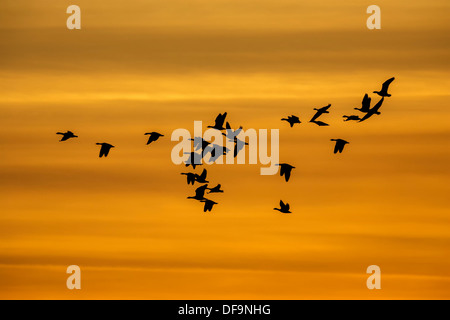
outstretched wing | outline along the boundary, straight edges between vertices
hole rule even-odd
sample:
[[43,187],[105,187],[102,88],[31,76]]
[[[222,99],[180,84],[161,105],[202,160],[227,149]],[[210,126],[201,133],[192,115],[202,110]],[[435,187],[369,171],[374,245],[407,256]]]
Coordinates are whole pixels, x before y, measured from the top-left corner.
[[363,118],[362,118],[357,122],[361,122],[369,118],[374,114],[370,112],[369,112],[365,114]]
[[196,196],[196,197],[201,198],[205,197],[204,196],[205,191],[208,185],[207,184],[199,187],[195,190]]
[[394,81],[395,77],[393,77],[389,79],[384,82],[382,86],[382,91],[383,91],[387,92],[388,88],[392,81]]
[[340,140],[339,140],[336,145],[337,149],[338,147],[338,152],[341,153],[342,153],[343,150],[345,145],[345,142],[344,142]]
[[104,156],[107,157],[109,153],[110,149],[110,147],[108,146],[102,146],[101,150],[102,149],[104,149],[103,152]]
[[375,105],[372,109],[371,111],[374,113],[379,111],[378,110],[381,106],[384,100],[384,97],[382,97]]
[[319,126],[328,126],[330,125],[321,121],[314,121],[312,122]]
[[366,93],[362,101],[362,105],[361,110],[363,112],[368,112],[370,109],[371,98],[369,97],[367,93]]
[[334,149],[334,153],[336,154],[339,150],[340,149],[339,142],[340,141],[336,141]]
[[287,181],[288,183],[291,173],[291,169],[286,169],[284,173],[286,183]]
[[103,157],[105,154],[105,148],[103,144],[100,149],[99,157]]
[[280,207],[282,210],[285,206],[284,202],[281,200],[280,201]]
[[283,176],[286,172],[284,171],[286,171],[284,166],[283,165],[279,165],[280,167],[280,176]]
[[316,120],[322,113],[320,110],[319,111],[318,110],[312,118],[311,118],[310,122],[312,122]]
[[216,117],[215,122],[215,126],[218,127],[222,127],[226,117],[227,113],[225,112],[224,114],[220,114]]
[[202,180],[206,179],[207,174],[207,170],[205,169],[204,168],[200,176],[200,177]]

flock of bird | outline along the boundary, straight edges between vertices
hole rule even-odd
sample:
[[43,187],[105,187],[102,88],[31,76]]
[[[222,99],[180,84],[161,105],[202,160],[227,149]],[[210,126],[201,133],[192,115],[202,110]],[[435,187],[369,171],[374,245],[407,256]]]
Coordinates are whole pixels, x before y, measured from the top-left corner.
[[[216,117],[214,125],[206,127],[226,132],[221,132],[229,141],[234,142],[234,150],[209,142],[200,137],[196,137],[192,138],[194,151],[188,153],[189,157],[185,162],[186,167],[192,166],[195,171],[196,166],[201,164],[201,160],[209,154],[209,162],[214,162],[221,156],[225,156],[228,152],[233,151],[235,157],[248,143],[237,138],[243,127],[233,130],[229,122],[225,122],[227,114],[226,112]],[[207,170],[204,168],[200,175],[194,172],[182,172],[181,175],[186,175],[188,185],[193,185],[196,183],[203,184],[195,189],[195,195],[187,197],[187,199],[193,199],[198,201],[204,203],[203,212],[211,211],[214,205],[219,203],[205,197],[205,194],[223,193],[224,192],[221,188],[221,184],[217,184],[215,187],[209,188],[209,182],[207,179]],[[343,116],[344,121],[356,121],[361,122],[366,120],[375,115],[380,115],[379,110],[384,101],[384,98],[392,96],[388,92],[389,85],[396,78],[392,77],[384,82],[380,91],[372,91],[382,98],[371,108],[371,99],[366,92],[363,98],[361,108],[353,108],[364,114],[362,118],[357,115]],[[321,108],[313,108],[316,112],[309,122],[313,123],[319,126],[328,126],[328,124],[317,119],[322,115],[329,112],[330,104]],[[291,172],[295,167],[286,163],[280,163],[276,165],[280,167],[279,174],[288,182],[291,176]],[[342,153],[345,145],[350,142],[342,139],[330,139],[335,142],[334,149],[334,153]],[[107,157],[113,145],[104,142],[95,144],[101,146],[100,150],[99,157]],[[280,120],[288,122],[291,128],[296,124],[300,124],[301,122],[298,116],[292,115]],[[149,132],[144,134],[149,136],[147,145],[157,141],[163,134],[156,132]],[[280,208],[273,208],[282,213],[291,213],[289,203],[285,203],[280,199]],[[56,133],[63,136],[59,141],[66,141],[69,139],[79,137],[70,131]],[[202,153],[198,153],[199,149]]]

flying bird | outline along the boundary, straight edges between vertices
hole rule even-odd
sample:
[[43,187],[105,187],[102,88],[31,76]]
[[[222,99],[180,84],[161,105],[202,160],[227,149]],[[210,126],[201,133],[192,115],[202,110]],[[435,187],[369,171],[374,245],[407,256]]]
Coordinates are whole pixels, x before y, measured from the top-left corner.
[[282,118],[281,120],[283,121],[287,121],[290,125],[290,127],[293,127],[296,123],[300,124],[301,122],[298,117],[294,115],[291,115],[286,118]]
[[96,145],[101,145],[99,156],[100,157],[107,157],[111,148],[114,148],[114,146],[110,144],[106,143],[96,143]]
[[147,145],[157,140],[161,137],[165,135],[163,135],[157,132],[151,132],[149,133],[145,133],[145,135],[149,135],[149,139],[148,140]]
[[249,145],[248,143],[239,139],[238,139],[236,135],[232,138],[229,137],[231,136],[224,133],[222,133],[223,135],[227,137],[229,141],[233,141],[234,143],[234,157],[236,157],[240,150],[241,151],[244,147],[245,145]]
[[290,209],[290,205],[287,203],[285,204],[281,199],[280,201],[280,208],[274,208],[274,210],[277,210],[283,213],[291,213]]
[[357,121],[362,119],[360,117],[356,115],[352,115],[350,116],[344,115],[343,118],[345,118],[344,121],[350,121],[352,120]]
[[291,172],[294,167],[290,165],[285,163],[277,164],[279,167],[280,165],[280,176],[282,176],[284,175],[286,183],[287,181],[288,183],[291,173]]
[[243,127],[241,125],[238,129],[234,130],[232,129],[230,124],[228,123],[230,122],[226,122],[226,134],[222,133],[223,134],[229,138],[232,139],[238,135],[242,131]]
[[188,139],[192,141],[193,141],[193,145],[195,149],[193,150],[197,151],[200,149],[202,150],[202,154],[203,154],[206,148],[206,147],[211,143],[205,140],[201,137],[194,137],[194,139]]
[[190,184],[194,185],[194,183],[196,180],[195,178],[196,174],[194,173],[189,172],[187,173],[181,173],[181,175],[186,175],[187,177],[187,182],[188,186]]
[[377,93],[379,95],[383,97],[390,97],[391,95],[387,93],[390,84],[391,84],[392,80],[393,82],[395,78],[393,77],[387,80],[382,84],[382,88],[381,91],[373,91],[373,93]]
[[206,200],[206,198],[204,198],[205,191],[208,186],[208,184],[206,184],[201,186],[197,188],[196,188],[195,192],[195,196],[193,196],[187,197],[187,199],[204,200]]
[[204,198],[206,199],[200,200],[200,202],[204,202],[205,203],[203,212],[209,211],[211,212],[211,211],[214,205],[219,204],[211,200]]
[[362,103],[362,104],[361,108],[353,108],[356,110],[366,113],[370,110],[371,99],[368,95],[367,92],[363,98]]
[[335,144],[334,153],[336,154],[337,152],[342,153],[343,150],[345,145],[350,143],[342,139],[331,139],[331,141],[335,141],[336,142]]
[[221,184],[219,184],[214,187],[212,188],[206,188],[209,190],[208,194],[211,193],[222,193],[225,191],[221,190]]
[[187,168],[190,164],[194,170],[197,165],[202,165],[201,161],[202,157],[202,155],[195,152],[184,152],[184,154],[188,154],[190,155],[188,159],[185,161],[185,165]]
[[229,148],[215,144],[209,144],[205,149],[203,156],[206,156],[209,151],[211,154],[211,158],[210,156],[209,162],[213,162],[217,160],[220,156],[225,155],[226,155],[227,152],[231,151]]
[[310,122],[315,124],[319,126],[329,126],[329,124],[325,123],[324,122],[315,120],[316,121],[310,121]]
[[68,131],[64,133],[60,132],[55,133],[63,136],[62,137],[59,141],[62,142],[60,141],[65,141],[71,138],[77,138],[78,136],[73,133],[74,132]]
[[223,125],[225,121],[226,115],[227,117],[227,112],[220,114],[216,117],[214,126],[208,126],[206,127],[211,128],[219,130],[225,130],[225,127],[224,129]]
[[384,100],[384,97],[382,97],[375,105],[375,106],[370,109],[364,116],[363,118],[358,121],[361,122],[369,118],[373,115],[375,114],[379,115],[382,114],[378,111],[382,104]]
[[196,174],[195,175],[195,181],[199,182],[200,183],[207,183],[210,181],[206,181],[207,171],[206,169],[203,169],[202,173],[200,175]]
[[310,121],[310,122],[314,122],[318,117],[325,113],[329,113],[328,109],[331,107],[331,104],[328,104],[328,105],[321,108],[315,108],[313,109],[317,111]]

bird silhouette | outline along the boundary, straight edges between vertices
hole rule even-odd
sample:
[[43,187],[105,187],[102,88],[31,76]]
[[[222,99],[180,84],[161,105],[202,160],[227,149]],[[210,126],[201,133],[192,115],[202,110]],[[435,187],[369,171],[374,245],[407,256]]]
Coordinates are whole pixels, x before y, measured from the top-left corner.
[[227,112],[220,114],[216,117],[214,126],[208,126],[206,127],[211,128],[219,130],[225,130],[225,128],[223,126],[225,119],[227,115]]
[[149,135],[149,139],[148,140],[147,145],[157,140],[161,137],[165,135],[163,135],[157,132],[151,132],[149,133],[145,133],[145,135]]
[[360,117],[356,115],[352,115],[350,116],[344,115],[343,118],[345,118],[344,121],[350,121],[352,120],[357,121],[362,119]]
[[328,105],[321,108],[314,108],[314,110],[318,110],[317,111],[310,121],[311,122],[313,122],[320,116],[324,113],[329,113],[328,109],[331,107],[331,104],[328,104]]
[[300,124],[301,122],[298,117],[294,115],[291,115],[286,118],[282,118],[281,120],[283,121],[287,121],[290,125],[290,127],[293,127],[296,123]]
[[235,136],[232,138],[229,137],[231,136],[224,133],[221,133],[229,139],[227,140],[234,142],[234,157],[236,157],[239,152],[243,149],[245,145],[249,145],[248,143],[237,138],[237,136]]
[[209,190],[208,194],[211,193],[223,193],[224,191],[219,188],[221,188],[221,184],[216,185],[215,187],[211,188],[206,188]]
[[202,154],[204,153],[205,149],[205,148],[211,143],[205,140],[201,137],[194,137],[194,139],[188,139],[192,141],[193,141],[194,151],[202,150]]
[[378,111],[382,104],[384,100],[384,97],[382,97],[364,116],[363,118],[358,121],[361,122],[368,119],[369,118],[373,115],[375,114],[379,115],[382,114]]
[[369,97],[367,93],[366,93],[364,97],[363,96],[362,104],[361,108],[354,108],[354,109],[362,112],[367,113],[370,109],[371,98]]
[[238,135],[242,131],[243,127],[241,125],[238,129],[234,130],[231,127],[231,126],[229,122],[226,122],[226,134],[225,134],[228,138],[232,139]]
[[274,208],[274,210],[280,211],[282,213],[291,213],[290,209],[290,205],[287,203],[285,204],[281,199],[280,201],[280,208]]
[[185,165],[187,168],[190,164],[194,170],[197,165],[202,165],[201,161],[202,157],[202,155],[195,152],[184,152],[184,154],[188,154],[190,155],[188,159],[185,161]]
[[196,174],[194,173],[189,172],[187,173],[181,173],[181,175],[186,175],[187,177],[187,182],[188,186],[190,184],[194,185],[194,183],[196,180]]
[[209,162],[213,162],[217,160],[220,156],[225,155],[226,155],[227,152],[232,151],[228,148],[217,144],[209,144],[205,149],[203,156],[206,156],[208,153],[208,151],[211,155]]
[[111,148],[114,148],[114,146],[110,144],[106,143],[96,143],[96,145],[101,145],[99,156],[100,157],[107,157]]
[[336,154],[337,152],[342,153],[343,150],[345,145],[350,143],[342,139],[331,139],[331,141],[335,141],[336,142],[335,144],[334,153]]
[[290,178],[291,172],[294,167],[293,166],[286,163],[280,163],[282,164],[277,164],[277,166],[280,166],[280,176],[282,176],[284,175],[286,183],[287,182],[288,182]]
[[196,174],[195,175],[195,181],[199,182],[200,183],[207,183],[210,181],[206,181],[207,171],[206,169],[203,169],[202,173],[200,175]]
[[390,97],[391,95],[387,93],[390,84],[391,84],[392,80],[393,82],[395,78],[393,77],[387,80],[382,84],[382,88],[381,91],[373,91],[373,93],[375,93],[383,97]]
[[204,202],[205,203],[203,211],[205,212],[208,211],[212,212],[211,211],[214,205],[219,204],[211,200],[204,198],[206,199],[200,200],[200,202]]
[[65,141],[71,138],[76,138],[79,136],[75,135],[74,134],[74,133],[70,131],[68,131],[64,133],[60,132],[55,133],[63,136],[62,137],[59,141],[62,142],[60,141]]
[[324,122],[315,120],[316,121],[310,121],[310,122],[315,124],[319,126],[329,126],[329,124],[325,123]]
[[206,189],[208,186],[208,184],[206,184],[201,186],[197,188],[196,188],[195,192],[195,196],[193,196],[187,197],[187,199],[204,200],[205,200],[204,196]]

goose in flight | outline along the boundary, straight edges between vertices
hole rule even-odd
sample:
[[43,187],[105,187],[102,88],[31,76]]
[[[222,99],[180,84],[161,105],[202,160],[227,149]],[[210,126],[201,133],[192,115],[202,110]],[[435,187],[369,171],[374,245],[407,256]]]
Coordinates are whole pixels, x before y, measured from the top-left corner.
[[363,96],[362,104],[361,108],[354,108],[354,109],[362,112],[367,113],[370,109],[371,98],[369,97],[367,93],[366,93],[364,97]]
[[334,153],[336,154],[337,152],[342,153],[343,150],[345,145],[350,143],[342,139],[331,139],[331,141],[335,141],[336,142],[335,144]]
[[280,208],[274,208],[274,210],[277,210],[281,212],[282,213],[291,213],[290,209],[290,205],[287,203],[285,204],[281,199],[280,202]]
[[331,107],[331,104],[328,104],[328,105],[321,108],[315,108],[313,109],[317,111],[310,121],[311,122],[313,122],[320,116],[324,113],[329,113],[328,109]]
[[196,174],[194,173],[189,172],[187,173],[181,173],[181,175],[186,175],[187,177],[187,182],[188,186],[190,184],[194,185],[194,183],[196,180]]
[[310,122],[315,124],[319,126],[328,126],[330,125],[321,121],[316,120],[314,121],[310,121]]
[[77,138],[78,136],[73,133],[74,132],[68,131],[64,133],[60,132],[55,133],[63,136],[62,137],[59,141],[62,142],[60,141],[65,141],[71,138]]
[[231,139],[235,138],[238,134],[239,135],[243,128],[242,126],[235,130],[232,129],[230,124],[228,123],[230,122],[226,122],[226,135],[225,133],[221,133],[224,135],[228,138]]
[[234,143],[234,157],[236,157],[240,150],[241,151],[243,149],[245,145],[249,145],[249,143],[241,140],[236,137],[238,136],[234,136],[234,138],[231,138],[224,133],[222,133],[223,135],[227,137],[229,141],[233,141]]
[[209,151],[211,154],[211,158],[210,156],[209,162],[213,162],[217,160],[220,156],[225,155],[226,155],[226,153],[230,151],[230,149],[226,147],[215,144],[210,144],[205,150],[203,154],[203,156],[206,156]]
[[382,97],[375,105],[375,106],[370,109],[364,116],[363,118],[358,121],[361,122],[369,118],[373,115],[375,114],[379,115],[382,114],[378,111],[382,104],[384,100],[384,97]]
[[290,165],[285,163],[280,163],[282,164],[277,164],[277,166],[280,166],[280,176],[282,176],[284,175],[286,183],[287,181],[288,183],[291,173],[291,172],[294,167]]
[[106,143],[96,143],[96,145],[101,145],[99,156],[100,157],[107,157],[111,148],[114,148],[114,146],[110,144]]
[[281,120],[283,121],[287,121],[290,125],[290,127],[293,127],[296,123],[300,124],[301,122],[298,117],[294,115],[291,115],[286,118],[282,118]]
[[387,93],[390,84],[391,84],[392,81],[394,81],[395,77],[393,77],[387,80],[382,84],[382,88],[381,91],[373,91],[373,93],[375,93],[383,97],[390,97],[391,95]]
[[197,165],[202,165],[201,161],[202,157],[202,155],[195,152],[184,152],[184,154],[188,154],[190,155],[188,159],[185,161],[185,165],[187,168],[190,164],[194,170]]
[[226,115],[227,117],[227,112],[220,114],[216,117],[214,126],[208,126],[206,127],[211,128],[219,130],[225,130],[225,127],[224,129],[223,125],[225,121]]
[[147,142],[147,145],[157,140],[161,137],[165,135],[163,135],[157,132],[151,132],[149,133],[145,133],[145,135],[149,135],[149,138]]
[[204,200],[206,200],[206,198],[204,198],[205,191],[208,186],[208,184],[206,184],[201,186],[197,188],[196,188],[195,192],[195,196],[193,196],[187,197],[187,199]]
[[196,174],[195,175],[195,181],[199,182],[200,183],[207,183],[210,181],[206,181],[207,171],[206,169],[203,169],[202,173],[200,175]]
[[193,145],[195,149],[193,150],[197,151],[201,149],[203,155],[203,153],[208,145],[211,143],[205,140],[201,137],[194,137],[194,139],[190,138],[189,140],[193,141]]
[[345,118],[344,121],[350,121],[352,120],[357,121],[362,119],[358,117],[360,116],[355,115],[351,115],[351,116],[344,115],[343,118]]
[[204,202],[205,203],[203,212],[209,211],[210,213],[214,205],[219,204],[211,200],[204,198],[206,199],[200,200],[200,202]]
[[206,188],[209,190],[208,194],[211,193],[222,193],[225,191],[221,190],[221,184],[219,184],[214,187],[212,188]]

